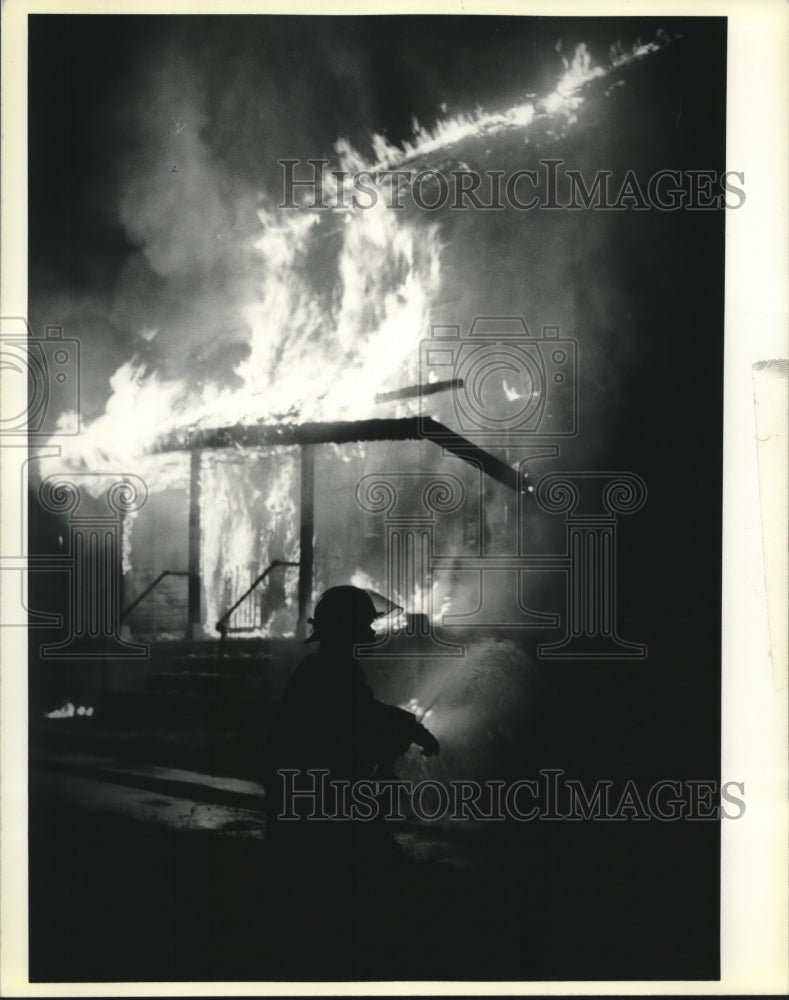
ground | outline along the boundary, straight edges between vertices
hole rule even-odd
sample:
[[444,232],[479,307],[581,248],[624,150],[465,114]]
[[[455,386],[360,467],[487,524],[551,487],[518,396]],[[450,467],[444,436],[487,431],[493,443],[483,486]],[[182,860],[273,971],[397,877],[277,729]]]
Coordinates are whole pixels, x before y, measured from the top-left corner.
[[128,767],[105,758],[33,756],[30,775],[30,974],[33,981],[477,979],[699,978],[699,968],[715,975],[717,938],[693,887],[717,877],[713,858],[710,873],[699,872],[699,849],[707,824],[557,823],[436,826],[409,822],[397,829],[398,852],[368,868],[328,866],[308,881],[273,857],[261,802],[253,783],[152,766]]

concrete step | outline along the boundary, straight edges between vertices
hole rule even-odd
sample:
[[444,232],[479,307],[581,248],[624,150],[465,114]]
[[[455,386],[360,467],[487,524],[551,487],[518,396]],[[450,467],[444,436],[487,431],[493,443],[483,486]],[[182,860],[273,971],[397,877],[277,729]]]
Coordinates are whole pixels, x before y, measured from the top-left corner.
[[275,686],[271,677],[260,674],[176,671],[148,674],[147,681],[147,689],[149,693],[191,694],[209,698],[233,696],[256,695],[263,696],[271,694]]
[[169,668],[166,672],[179,673],[189,673],[203,675],[211,674],[261,676],[283,666],[280,658],[269,652],[264,652],[248,655],[226,655],[220,660],[214,651],[213,655],[196,654],[170,657]]
[[252,695],[232,695],[222,694],[212,697],[192,692],[176,692],[170,691],[148,692],[115,692],[109,698],[108,715],[116,720],[132,722],[137,725],[145,722],[156,723],[169,720],[175,724],[190,721],[201,721],[221,727],[252,723],[263,726],[271,716],[275,707],[271,698]]

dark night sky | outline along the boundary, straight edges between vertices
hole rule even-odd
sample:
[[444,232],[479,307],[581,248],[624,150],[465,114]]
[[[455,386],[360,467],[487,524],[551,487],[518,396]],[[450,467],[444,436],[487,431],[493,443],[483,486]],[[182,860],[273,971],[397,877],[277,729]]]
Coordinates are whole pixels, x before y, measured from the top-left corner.
[[[658,30],[673,29],[677,19],[572,19],[467,17],[179,17],[46,15],[30,17],[30,195],[35,259],[52,249],[53,229],[86,245],[97,219],[81,217],[101,214],[117,182],[118,161],[134,144],[126,113],[132,92],[163,63],[176,63],[186,57],[184,91],[189,91],[195,77],[206,87],[211,117],[205,139],[235,173],[251,183],[264,184],[276,174],[277,155],[329,155],[335,138],[343,134],[362,147],[370,131],[382,132],[395,142],[409,136],[413,116],[429,125],[445,101],[449,115],[479,106],[489,109],[511,105],[531,91],[539,93],[549,88],[562,68],[554,45],[561,39],[565,52],[584,40],[596,62],[604,62],[613,41],[653,40]],[[681,31],[692,45],[693,19],[681,19]],[[284,147],[264,155],[273,137]]]

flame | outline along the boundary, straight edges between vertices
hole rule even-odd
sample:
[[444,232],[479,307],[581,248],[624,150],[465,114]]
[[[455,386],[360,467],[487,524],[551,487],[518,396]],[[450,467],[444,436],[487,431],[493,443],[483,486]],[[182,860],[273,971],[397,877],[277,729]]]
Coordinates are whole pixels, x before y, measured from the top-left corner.
[[[440,284],[440,248],[436,225],[419,226],[416,221],[403,221],[381,202],[371,209],[344,216],[341,224],[321,235],[316,216],[260,214],[266,231],[258,246],[268,265],[261,300],[245,309],[245,316],[253,332],[250,355],[237,370],[246,385],[263,386],[268,413],[284,413],[296,408],[300,420],[361,418],[370,414],[378,388],[394,373],[399,375],[412,362],[429,321],[429,305]],[[333,315],[300,273],[306,253],[306,237],[323,235],[342,240],[336,263],[337,283]],[[230,419],[245,420],[260,415],[259,400],[252,409],[243,398]]]
[[[298,520],[296,484],[299,477],[294,473],[295,449],[270,449],[261,457],[254,477],[249,476],[248,462],[255,459],[246,456],[243,463],[231,462],[207,452],[203,460],[201,502],[201,573],[204,589],[204,613],[213,635],[213,626],[226,610],[250,585],[266,565],[275,559],[298,561]],[[255,591],[230,621],[231,627],[243,623],[248,635],[290,634],[295,626],[292,570],[277,568],[266,586]]]
[[502,379],[502,387],[507,401],[512,402],[518,399],[522,399],[525,397],[516,388],[510,387],[506,380],[507,379]]
[[593,80],[609,76],[612,72],[657,51],[672,41],[665,32],[659,32],[659,41],[642,44],[639,40],[628,50],[619,41],[611,47],[609,67],[594,66],[586,43],[578,44],[571,62],[562,56],[565,71],[552,92],[541,98],[529,99],[502,112],[487,112],[478,107],[475,111],[439,120],[433,129],[423,128],[415,118],[412,124],[413,138],[396,147],[382,135],[374,134],[371,139],[375,160],[369,163],[343,139],[335,144],[341,168],[349,171],[367,169],[372,171],[392,169],[441,150],[473,137],[490,136],[516,128],[526,128],[542,115],[563,112],[570,121],[574,120],[573,112],[583,103],[582,89]]
[[374,630],[396,630],[406,626],[408,614],[426,614],[433,624],[441,624],[442,618],[451,608],[451,597],[445,590],[445,584],[439,575],[434,578],[431,585],[417,582],[410,593],[401,593],[395,589],[391,592],[388,584],[377,581],[373,576],[361,569],[357,569],[350,579],[352,585],[381,593],[404,609],[400,614],[390,613],[382,623],[373,623]]
[[[122,364],[112,376],[105,411],[74,437],[55,437],[64,467],[78,471],[112,467],[133,468],[153,490],[186,485],[188,464],[183,455],[151,455],[160,437],[201,427],[366,418],[372,414],[379,390],[418,382],[419,344],[429,329],[431,304],[436,301],[442,282],[442,248],[438,225],[423,213],[391,211],[384,196],[364,210],[343,212],[282,211],[265,202],[258,209],[259,231],[254,241],[255,281],[234,306],[228,328],[246,327],[248,352],[235,366],[232,386],[205,379],[167,379],[135,357]],[[297,513],[293,451],[269,448],[252,485],[246,467],[229,451],[204,458],[201,499],[202,565],[206,622],[211,626],[272,559],[298,560]],[[414,121],[412,138],[395,147],[382,135],[371,136],[372,163],[342,138],[334,145],[340,169],[377,171],[405,165],[470,138],[526,128],[550,115],[572,124],[587,84],[669,43],[668,35],[658,43],[612,48],[608,67],[594,66],[587,46],[579,44],[552,91],[541,98],[533,96],[501,112],[475,111],[441,119],[431,130]],[[438,578],[429,586],[417,585],[412,593],[387,595],[410,612],[427,614],[438,623],[452,601]],[[273,576],[258,600],[254,629],[262,634],[292,629],[292,596],[268,605],[266,595],[281,586]],[[148,323],[142,318],[137,340],[147,346],[168,339],[168,329]],[[129,571],[132,517],[124,528],[123,569]],[[365,457],[363,445],[340,452],[344,463]],[[170,274],[168,248],[156,245],[163,274]],[[412,412],[418,401],[398,402],[394,413]],[[326,166],[323,179],[327,186],[339,183]],[[173,243],[185,240],[184,231],[175,226]],[[239,260],[247,260],[248,245],[239,246]],[[505,384],[507,398],[518,398],[518,392]],[[61,424],[64,429],[74,417],[63,413]],[[374,589],[386,594],[387,588],[370,580]]]
[[[236,383],[233,388],[188,384],[186,380],[165,380],[134,358],[121,365],[110,379],[110,396],[104,412],[75,438],[57,438],[65,464],[72,469],[96,469],[108,463],[137,463],[165,433],[207,425],[328,419],[356,419],[370,415],[376,392],[387,382],[396,385],[415,374],[408,371],[429,323],[429,307],[441,283],[440,244],[437,227],[388,209],[383,197],[372,207],[339,215],[259,208],[260,231],[255,247],[260,271],[258,295],[237,307],[248,328],[249,355],[235,367]],[[572,122],[586,84],[670,44],[671,39],[662,31],[658,42],[636,43],[629,51],[619,43],[612,47],[608,67],[594,66],[586,45],[579,44],[552,92],[494,113],[481,110],[442,119],[430,130],[413,121],[413,137],[396,147],[380,134],[371,136],[373,162],[369,162],[343,138],[334,145],[342,170],[386,170],[445,149],[471,136],[490,136],[514,128],[523,129],[546,115],[563,115]],[[153,489],[173,483],[157,461],[144,469]],[[145,343],[166,337],[168,331],[143,325],[138,333]],[[61,415],[62,428],[74,417],[70,413]],[[336,184],[327,166],[323,180]]]
[[416,715],[418,721],[423,722],[429,720],[434,714],[433,709],[429,707],[425,708],[417,698],[411,698],[405,703],[398,706]]
[[66,701],[61,708],[52,711],[44,714],[44,717],[50,719],[67,719],[75,716],[82,717],[92,717],[94,711],[92,706],[81,706],[77,707],[70,701]]
[[[259,298],[241,308],[250,331],[249,355],[235,368],[242,387],[229,390],[207,384],[199,389],[180,381],[166,381],[133,360],[122,365],[110,379],[111,395],[104,412],[74,440],[57,439],[68,467],[93,470],[110,462],[134,466],[165,433],[207,425],[333,419],[356,419],[369,415],[381,385],[404,378],[415,380],[419,343],[429,325],[429,307],[440,284],[440,245],[436,226],[404,219],[381,204],[347,217],[328,231],[316,214],[259,210],[262,234],[256,244],[262,275]],[[335,268],[336,282],[319,288],[312,274],[313,259],[320,251],[323,266]],[[155,490],[179,480],[177,470],[170,478],[156,471],[161,459],[155,457],[144,467]],[[327,238],[336,245],[323,248],[318,242]]]

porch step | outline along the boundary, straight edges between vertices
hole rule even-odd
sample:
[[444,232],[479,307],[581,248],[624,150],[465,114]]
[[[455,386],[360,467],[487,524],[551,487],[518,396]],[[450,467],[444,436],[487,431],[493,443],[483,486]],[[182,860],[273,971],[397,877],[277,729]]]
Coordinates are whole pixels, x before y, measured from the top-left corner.
[[254,694],[264,695],[274,687],[272,679],[261,672],[256,674],[248,673],[205,672],[175,670],[167,672],[149,674],[147,678],[147,691],[153,693],[189,694],[209,698],[226,696]]
[[250,655],[227,655],[220,660],[215,654],[194,653],[190,655],[172,657],[169,661],[169,670],[165,672],[206,676],[210,674],[261,677],[279,670],[281,659],[269,652],[258,652]]
[[155,725],[167,720],[175,725],[189,722],[202,722],[223,726],[254,723],[263,726],[271,716],[274,707],[270,698],[252,695],[224,695],[210,698],[195,692],[155,691],[140,692],[117,692],[111,695],[109,712],[116,721],[124,721],[141,724],[147,721]]

